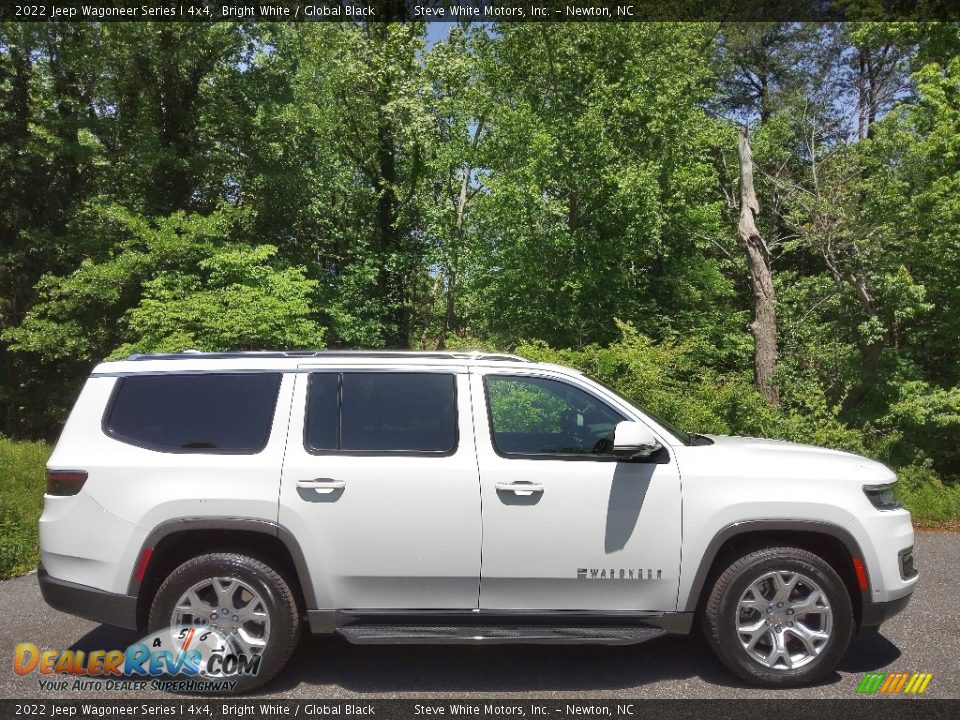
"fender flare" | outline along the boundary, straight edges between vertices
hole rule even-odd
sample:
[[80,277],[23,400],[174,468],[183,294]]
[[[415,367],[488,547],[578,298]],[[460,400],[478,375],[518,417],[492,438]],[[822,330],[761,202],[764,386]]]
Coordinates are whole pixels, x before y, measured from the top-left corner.
[[199,516],[173,519],[162,522],[152,530],[142,544],[134,567],[131,571],[127,594],[138,597],[142,581],[136,580],[136,566],[146,548],[156,548],[161,541],[174,534],[199,530],[233,530],[258,533],[272,536],[280,540],[290,555],[300,584],[306,609],[316,609],[316,597],[304,554],[294,534],[283,526],[275,522],[258,518]]
[[[852,558],[860,558],[863,562],[864,556],[859,544],[850,532],[843,527],[826,522],[809,520],[755,519],[735,522],[725,527],[714,535],[700,559],[699,564],[686,600],[684,611],[695,612],[708,575],[722,546],[732,538],[749,533],[759,532],[790,531],[826,535],[840,541],[846,548]],[[868,588],[863,591],[863,600],[865,604],[870,602],[871,595],[869,586],[870,576],[867,572]]]

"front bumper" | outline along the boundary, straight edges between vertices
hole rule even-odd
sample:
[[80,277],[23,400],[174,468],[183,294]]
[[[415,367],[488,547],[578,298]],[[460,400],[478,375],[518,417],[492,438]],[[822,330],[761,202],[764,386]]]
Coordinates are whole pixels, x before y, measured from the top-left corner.
[[42,567],[38,572],[38,579],[42,597],[47,604],[60,611],[100,623],[137,630],[137,596],[117,594],[51,577]]
[[903,610],[907,605],[912,595],[912,590],[899,598],[885,602],[871,603],[864,603],[862,610],[862,615],[860,625],[860,630],[870,630],[878,628],[882,623],[891,618]]

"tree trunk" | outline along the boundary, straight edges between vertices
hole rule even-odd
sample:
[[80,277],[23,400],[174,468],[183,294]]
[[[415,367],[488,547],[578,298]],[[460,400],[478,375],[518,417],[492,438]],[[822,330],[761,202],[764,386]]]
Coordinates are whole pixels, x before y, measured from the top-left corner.
[[[464,244],[467,207],[475,193],[470,191],[470,181],[474,167],[472,160],[464,167],[460,180],[459,192],[454,203],[455,215],[455,224],[451,239],[449,259],[446,273],[447,281],[443,327],[437,349],[444,349],[446,337],[450,332],[456,332],[460,330],[459,320],[456,315],[456,297],[460,254]],[[477,122],[470,144],[471,151],[476,152],[486,121],[482,118]]]
[[[880,370],[880,364],[885,343],[883,339],[878,338],[871,341],[861,348],[860,357],[860,376],[859,381],[851,390],[843,400],[841,410],[845,414],[853,412],[859,404],[866,399],[871,387],[875,384]],[[851,271],[846,274],[848,280],[855,290],[864,312],[867,317],[878,320],[880,316],[879,310],[868,286],[866,276]]]
[[473,170],[468,164],[464,169],[461,179],[460,188],[455,207],[456,219],[452,234],[448,264],[446,270],[446,277],[447,285],[446,290],[444,320],[440,338],[438,344],[438,349],[444,349],[447,334],[457,329],[456,312],[456,285],[458,277],[459,254],[464,232],[464,224],[466,208],[469,198],[468,190],[470,174]]
[[779,391],[775,381],[778,357],[776,325],[776,308],[770,252],[757,227],[755,219],[759,211],[759,206],[754,188],[752,152],[746,134],[742,132],[738,146],[740,177],[740,215],[738,228],[739,236],[747,255],[754,303],[753,318],[750,327],[754,340],[754,378],[756,388],[772,406],[779,405]]
[[378,282],[385,306],[386,330],[383,337],[387,348],[404,349],[409,347],[411,330],[409,309],[406,302],[406,290],[402,268],[393,267],[390,258],[401,252],[401,237],[396,225],[399,203],[396,188],[398,178],[394,139],[392,129],[387,118],[382,117],[378,131],[377,166],[378,177],[375,186],[378,194],[377,207],[377,220],[380,262]]
[[865,139],[867,135],[868,119],[868,112],[867,87],[868,81],[865,58],[863,48],[858,53],[857,95],[858,97],[858,139],[861,140]]

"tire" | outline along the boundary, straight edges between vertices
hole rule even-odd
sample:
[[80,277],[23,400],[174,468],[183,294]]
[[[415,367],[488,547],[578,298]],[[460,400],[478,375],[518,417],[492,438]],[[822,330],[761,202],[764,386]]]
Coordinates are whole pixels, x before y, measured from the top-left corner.
[[[300,616],[294,594],[283,576],[261,561],[245,555],[232,553],[213,553],[196,557],[177,567],[165,580],[154,597],[149,616],[149,630],[155,633],[169,627],[185,625],[218,630],[226,637],[232,653],[261,656],[257,674],[223,674],[219,678],[236,682],[232,692],[248,691],[265,684],[283,668],[296,646],[301,628]],[[231,604],[230,614],[216,613],[223,608],[213,608],[213,620],[209,611],[214,604]],[[196,613],[184,612],[184,608],[192,605],[197,608]],[[192,589],[194,600],[186,599]],[[231,615],[235,607],[238,615]]]
[[792,687],[813,683],[834,670],[847,650],[854,626],[851,600],[845,585],[834,569],[820,557],[808,551],[792,547],[770,547],[751,552],[732,562],[717,578],[703,611],[702,622],[708,643],[722,662],[739,677],[752,684],[771,688]]

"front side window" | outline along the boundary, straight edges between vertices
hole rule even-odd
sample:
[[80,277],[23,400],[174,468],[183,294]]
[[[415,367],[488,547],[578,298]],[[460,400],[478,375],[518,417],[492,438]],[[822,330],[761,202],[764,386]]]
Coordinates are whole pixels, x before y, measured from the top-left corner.
[[308,392],[305,440],[307,448],[312,451],[427,453],[445,454],[453,452],[457,446],[457,433],[455,376],[451,374],[429,373],[356,372],[352,373],[315,373],[311,375]]
[[548,378],[491,375],[486,377],[485,382],[492,437],[496,449],[501,455],[532,456],[554,455],[571,456],[608,456],[612,452],[614,431],[617,424],[626,418],[592,395],[572,385]]
[[120,379],[104,421],[104,429],[107,434],[123,442],[165,452],[256,454],[265,448],[270,434],[281,378],[280,373],[248,373],[226,374],[188,374],[138,375]]

